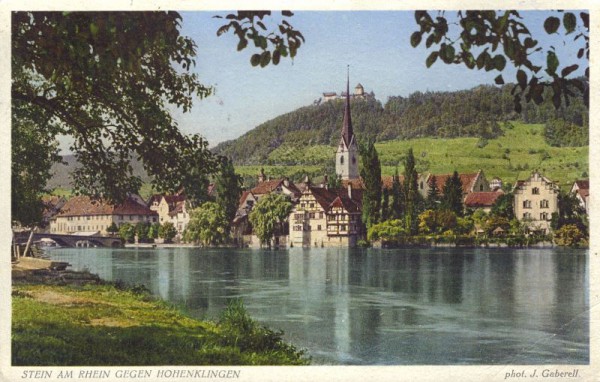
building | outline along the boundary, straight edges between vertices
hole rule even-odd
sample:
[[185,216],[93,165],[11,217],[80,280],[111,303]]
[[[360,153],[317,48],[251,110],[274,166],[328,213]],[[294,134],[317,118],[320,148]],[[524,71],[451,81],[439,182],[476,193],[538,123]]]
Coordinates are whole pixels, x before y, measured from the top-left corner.
[[514,210],[515,216],[519,221],[529,222],[530,226],[530,230],[543,233],[547,233],[551,230],[550,225],[551,218],[553,213],[558,212],[558,200],[559,188],[557,184],[535,171],[527,180],[518,180],[513,190],[514,198]]
[[494,177],[491,181],[490,180],[489,187],[491,191],[495,191],[501,189],[502,189],[503,184],[502,180],[498,177]]
[[364,88],[362,84],[359,83],[355,86],[353,94],[349,94],[349,89],[348,85],[346,91],[339,94],[336,92],[322,92],[322,98],[323,102],[333,101],[336,100],[341,100],[347,98],[356,99],[360,99],[375,98],[375,94],[371,91],[370,93],[365,92]]
[[580,205],[585,211],[589,216],[589,178],[584,180],[576,180],[571,188],[570,192],[574,194],[579,201]]
[[75,196],[66,201],[60,210],[50,221],[50,232],[58,234],[91,233],[108,234],[107,230],[113,223],[118,227],[126,223],[132,224],[143,223],[154,223],[158,221],[158,214],[154,211],[150,210],[146,205],[139,202],[137,198],[131,197],[119,205],[115,205],[102,200],[95,200],[85,196]]
[[[463,190],[463,197],[466,197],[469,193],[478,192],[489,192],[490,190],[489,182],[486,180],[484,172],[480,169],[478,172],[474,173],[458,174],[461,181]],[[434,175],[429,173],[427,174],[420,174],[418,177],[418,181],[419,193],[425,198],[426,198],[431,187],[432,177],[435,176],[436,184],[440,194],[443,192],[443,188],[448,178],[452,178],[453,174],[436,174]]]
[[190,218],[189,213],[187,210],[186,196],[182,193],[178,194],[172,195],[163,195],[161,194],[153,195],[148,202],[149,209],[156,212],[159,218],[158,221],[161,225],[169,222],[173,224],[178,233],[178,237],[180,238],[189,223]]
[[487,213],[489,213],[497,200],[500,196],[504,194],[502,191],[486,191],[482,192],[472,192],[466,195],[464,202],[465,208],[474,210],[475,209],[481,209]]
[[59,213],[61,209],[67,201],[66,197],[58,196],[51,196],[50,195],[42,197],[43,208],[42,222],[41,227],[45,229],[50,229],[50,223],[55,216]]
[[293,247],[355,247],[362,232],[361,216],[362,198],[362,190],[352,188],[351,186],[334,190],[326,188],[309,186],[303,192],[298,203],[294,206],[289,219],[289,245]]
[[[256,248],[260,246],[260,242],[257,236],[253,234],[251,225],[248,218],[249,214],[262,197],[272,193],[287,195],[293,203],[297,203],[302,193],[297,186],[286,178],[271,179],[266,176],[262,168],[258,177],[258,182],[256,186],[250,190],[242,193],[236,213],[231,226],[231,233],[235,243],[239,246],[248,246]],[[276,247],[285,245],[287,235],[276,235],[274,242]],[[283,229],[287,234],[287,223]]]
[[[343,180],[359,179],[359,158],[358,147],[355,136],[353,132],[351,117],[349,92],[347,90],[346,95],[346,101],[343,120],[342,132],[339,144],[336,153],[335,162],[336,176],[340,177]],[[349,76],[347,82],[347,89],[349,85]]]

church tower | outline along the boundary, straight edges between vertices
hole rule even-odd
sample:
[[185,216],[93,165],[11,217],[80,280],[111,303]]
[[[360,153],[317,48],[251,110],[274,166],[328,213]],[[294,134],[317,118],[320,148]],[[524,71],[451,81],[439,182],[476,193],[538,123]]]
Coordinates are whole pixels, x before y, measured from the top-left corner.
[[340,142],[337,149],[336,156],[336,175],[343,180],[355,179],[359,178],[358,164],[359,160],[358,147],[355,136],[353,132],[351,117],[350,106],[349,77],[349,68],[348,70],[346,96],[342,132]]

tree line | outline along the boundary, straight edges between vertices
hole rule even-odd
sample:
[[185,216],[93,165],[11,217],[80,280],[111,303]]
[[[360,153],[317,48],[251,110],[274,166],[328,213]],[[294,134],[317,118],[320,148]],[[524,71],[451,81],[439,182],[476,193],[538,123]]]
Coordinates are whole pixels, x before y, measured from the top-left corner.
[[[362,149],[362,166],[361,173],[365,186],[363,197],[362,222],[367,233],[366,237],[368,241],[380,240],[391,245],[414,244],[428,244],[432,241],[459,244],[483,244],[494,240],[511,245],[526,245],[541,241],[555,241],[558,245],[569,246],[584,246],[588,244],[589,236],[589,225],[587,215],[573,194],[561,191],[558,198],[558,211],[552,214],[551,226],[554,236],[531,234],[529,221],[518,220],[514,213],[514,197],[511,191],[511,184],[505,187],[506,192],[500,195],[488,213],[481,209],[465,209],[463,205],[463,185],[457,170],[441,186],[433,174],[428,180],[428,193],[424,198],[418,191],[418,178],[413,150],[409,149],[404,161],[404,170],[402,181],[397,171],[393,178],[391,189],[382,187],[380,163],[373,141]],[[503,237],[494,237],[495,232],[500,227]]]
[[[510,120],[518,120],[528,123],[556,124],[557,120],[567,127],[561,129],[556,127],[551,128],[546,136],[549,143],[556,142],[556,137],[550,133],[560,130],[561,141],[573,145],[587,145],[587,133],[589,121],[588,110],[584,103],[581,93],[569,99],[569,104],[563,103],[555,109],[550,96],[551,90],[546,90],[547,96],[541,104],[526,103],[521,113],[515,113],[511,83],[503,86],[482,85],[469,90],[449,92],[414,92],[407,97],[399,96],[389,97],[385,104],[373,98],[353,100],[351,108],[355,132],[365,142],[371,138],[379,141],[423,137],[479,137],[483,139],[492,139],[502,134],[501,124]],[[294,148],[315,145],[337,146],[344,105],[342,101],[329,101],[304,107],[277,117],[262,124],[235,140],[224,142],[215,147],[214,152],[231,157],[237,165],[263,164],[268,163],[269,154],[284,143]],[[291,158],[288,163],[272,163],[280,165],[293,164]]]

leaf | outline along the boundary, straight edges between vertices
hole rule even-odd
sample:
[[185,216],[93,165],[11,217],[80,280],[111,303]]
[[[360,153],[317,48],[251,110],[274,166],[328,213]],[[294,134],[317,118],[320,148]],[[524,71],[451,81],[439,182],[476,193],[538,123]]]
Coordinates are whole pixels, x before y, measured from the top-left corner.
[[584,53],[584,48],[580,48],[577,54],[577,56],[579,59],[583,57]]
[[428,57],[426,60],[426,66],[427,68],[431,67],[433,63],[437,60],[439,53],[437,52],[432,52]]
[[495,79],[495,83],[498,85],[503,85],[505,83],[503,79],[502,75],[498,75]]
[[432,47],[431,46],[435,40],[435,36],[434,34],[430,34],[427,39],[426,42],[426,48]]
[[560,25],[560,20],[556,17],[552,16],[547,18],[544,23],[544,27],[545,31],[549,34],[555,33],[558,29]]
[[487,53],[485,52],[481,52],[483,53],[480,53],[476,61],[477,67],[478,69],[482,69],[484,67],[486,60]]
[[417,31],[412,34],[410,40],[412,48],[413,47],[417,47],[421,41],[422,37],[422,35],[421,33]]
[[576,17],[573,13],[569,12],[568,12],[564,14],[563,19],[563,24],[567,32],[567,34],[572,33],[575,29],[577,23],[576,18]]
[[501,71],[504,69],[506,64],[506,60],[504,56],[502,55],[496,55],[493,60],[494,66],[496,70]]
[[281,12],[284,17],[289,17],[293,16],[293,13],[291,11],[287,10],[282,10]]
[[442,44],[441,48],[440,49],[440,56],[444,62],[448,64],[451,63],[454,59],[455,52],[455,48],[451,45]]
[[557,69],[559,65],[559,61],[555,53],[551,51],[550,50],[547,54],[547,70],[548,74],[552,75],[556,73],[556,69]]
[[572,65],[571,65],[562,69],[561,74],[562,77],[566,77],[574,71],[578,69],[580,65],[574,64]]
[[581,12],[580,15],[581,18],[583,22],[585,28],[589,30],[589,13],[585,12]]
[[260,66],[263,67],[267,66],[270,63],[271,59],[271,55],[270,51],[264,51],[260,56]]
[[523,90],[526,88],[527,84],[527,77],[526,73],[522,70],[518,70],[516,77],[519,85]]
[[280,61],[281,54],[279,50],[275,50],[272,55],[272,63],[277,66]]
[[237,51],[240,51],[247,47],[248,43],[248,42],[246,38],[241,38],[239,42],[237,47]]
[[261,56],[258,54],[253,54],[251,57],[251,65],[254,66],[258,66],[260,64],[261,60]]

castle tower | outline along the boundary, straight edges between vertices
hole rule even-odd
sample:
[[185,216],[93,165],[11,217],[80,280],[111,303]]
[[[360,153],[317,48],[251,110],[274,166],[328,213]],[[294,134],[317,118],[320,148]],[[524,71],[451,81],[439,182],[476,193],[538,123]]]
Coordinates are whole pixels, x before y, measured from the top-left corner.
[[353,131],[351,119],[349,83],[349,68],[348,70],[346,96],[346,100],[341,138],[336,153],[336,175],[342,178],[342,180],[355,179],[359,178],[358,164],[359,158],[357,142]]

